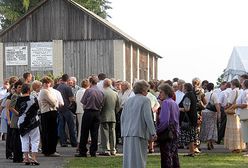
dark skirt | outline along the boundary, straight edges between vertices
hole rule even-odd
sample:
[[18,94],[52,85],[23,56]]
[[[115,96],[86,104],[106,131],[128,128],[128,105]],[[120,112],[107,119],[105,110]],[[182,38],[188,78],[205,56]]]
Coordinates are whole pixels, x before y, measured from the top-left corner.
[[169,126],[173,133],[174,138],[173,139],[168,141],[158,143],[160,144],[161,160],[161,168],[179,168],[180,166],[178,154],[178,148],[177,144],[178,138],[177,134],[176,125],[169,124],[171,125]]
[[191,125],[189,130],[186,130],[180,129],[179,142],[179,144],[187,145],[192,142],[196,142],[197,140],[197,134],[196,127],[192,126]]
[[48,111],[50,112],[42,113],[41,116],[41,123],[42,131],[41,135],[42,147],[42,153],[47,156],[55,153],[56,151],[57,142],[58,138],[57,133],[57,111]]

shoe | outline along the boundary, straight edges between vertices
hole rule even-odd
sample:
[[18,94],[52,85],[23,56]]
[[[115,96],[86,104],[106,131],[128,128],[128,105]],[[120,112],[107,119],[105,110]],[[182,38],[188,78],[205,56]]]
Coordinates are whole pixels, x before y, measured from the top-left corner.
[[207,143],[207,149],[210,150],[212,149],[210,143]]
[[150,153],[154,153],[154,149],[149,149],[148,153],[149,152]]
[[195,154],[191,153],[184,155],[186,157],[195,157]]
[[243,152],[239,149],[235,149],[237,150],[233,150],[232,153],[239,153]]
[[56,152],[47,156],[54,157],[58,157],[62,156],[58,153]]
[[109,153],[113,156],[116,156],[116,152],[111,152]]
[[214,149],[214,146],[212,142],[210,145],[211,149]]
[[184,149],[184,146],[183,145],[179,145],[178,148],[179,149]]
[[13,160],[13,156],[9,156],[7,157],[6,158],[6,159]]
[[198,154],[202,152],[197,148],[193,151]]
[[91,157],[96,157],[96,154],[91,154],[90,153]]
[[75,154],[74,157],[87,157],[87,154]]
[[248,153],[247,153],[242,156],[247,157],[248,157]]
[[66,144],[61,144],[61,147],[68,147],[68,145]]
[[25,160],[22,162],[26,165],[30,165],[31,164],[29,160]]
[[75,144],[71,144],[71,147],[77,147],[79,145]]
[[40,163],[36,161],[32,161],[31,164],[31,165],[35,165],[36,166],[40,165]]
[[101,156],[110,156],[112,155],[108,152],[102,152],[98,154]]

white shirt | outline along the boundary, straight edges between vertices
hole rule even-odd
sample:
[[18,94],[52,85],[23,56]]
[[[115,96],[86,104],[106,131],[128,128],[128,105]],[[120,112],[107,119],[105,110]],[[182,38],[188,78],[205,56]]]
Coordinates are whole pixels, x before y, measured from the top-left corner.
[[51,90],[54,95],[55,95],[57,99],[57,103],[56,106],[57,108],[61,106],[64,106],[64,103],[63,98],[61,94],[58,90],[52,88]]
[[241,97],[240,101],[241,99],[241,104],[248,104],[248,89],[245,90],[243,90],[241,95],[240,93],[241,96],[239,97]]
[[0,89],[0,100],[2,100],[6,94],[7,93],[7,89],[4,89],[2,86]]
[[[241,104],[245,103],[245,95],[246,95],[244,90],[242,89],[240,89],[239,92],[238,96],[236,100],[236,104]],[[240,113],[240,108],[237,108],[236,113],[238,116]],[[238,90],[238,88],[234,88],[237,90]]]
[[123,108],[125,103],[133,92],[130,90],[126,90],[123,94],[122,91],[119,91],[118,93],[119,103],[121,108]]
[[84,94],[86,89],[85,88],[81,88],[81,89],[77,91],[76,96],[76,103],[77,105],[76,114],[83,114],[84,113],[83,104],[82,105],[81,100]]
[[156,106],[158,106],[159,109],[160,105],[161,104],[159,104],[157,99],[154,95],[149,92],[148,92],[146,96],[147,97],[148,97],[151,102],[151,106],[152,108]]
[[231,88],[226,88],[228,89],[225,89],[224,93],[225,93],[227,101],[228,102],[229,101],[232,90]]
[[[147,97],[148,97],[151,103],[151,108],[157,107],[157,110],[160,106],[160,105],[157,99],[154,95],[149,92],[148,92],[146,96]],[[156,121],[156,112],[153,112],[154,121]]]
[[219,87],[219,89],[217,89],[214,91],[217,95],[219,100],[220,105],[223,107],[225,107],[227,104],[227,98],[224,90],[223,92]]
[[[213,104],[219,104],[219,100],[217,95],[216,92],[211,92],[213,91],[209,92],[206,92],[205,95],[205,99],[207,100],[207,104],[209,101]],[[208,112],[211,110],[205,109],[204,108],[203,112]],[[211,101],[210,99],[211,97]]]
[[104,80],[100,80],[97,84],[98,90],[99,88],[102,92],[103,90],[103,84]]
[[181,91],[179,90],[178,89],[175,93],[176,97],[176,103],[179,104],[182,100],[185,94]]

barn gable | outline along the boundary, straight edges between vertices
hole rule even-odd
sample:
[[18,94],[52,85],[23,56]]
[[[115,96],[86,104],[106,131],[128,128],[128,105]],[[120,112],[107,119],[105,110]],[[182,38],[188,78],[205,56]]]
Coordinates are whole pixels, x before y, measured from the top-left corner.
[[0,34],[0,40],[3,42],[9,42],[38,41],[65,40],[102,40],[117,39],[121,39],[121,36],[116,32],[115,32],[102,23],[98,21],[96,17],[93,17],[91,13],[88,13],[82,10],[81,6],[76,6],[73,2],[66,0],[46,0],[35,8],[9,28]]

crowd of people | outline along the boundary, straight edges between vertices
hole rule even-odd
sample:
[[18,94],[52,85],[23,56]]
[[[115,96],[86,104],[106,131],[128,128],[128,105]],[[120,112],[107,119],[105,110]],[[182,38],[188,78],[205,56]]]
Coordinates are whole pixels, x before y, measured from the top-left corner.
[[214,144],[224,142],[224,147],[235,153],[245,152],[248,145],[248,120],[240,118],[240,110],[248,108],[248,74],[241,75],[239,79],[234,79],[230,82],[223,81],[218,88],[206,80],[202,81],[198,78],[193,78],[190,84],[181,79],[175,78],[171,80],[152,81],[138,80],[131,84],[129,82],[107,78],[106,74],[93,75],[81,80],[81,86],[77,86],[77,79],[64,74],[60,77],[53,80],[46,75],[40,80],[33,80],[32,73],[26,72],[21,79],[14,76],[3,81],[3,85],[0,89],[1,113],[1,127],[2,139],[6,141],[6,159],[13,159],[13,162],[21,162],[27,165],[39,165],[36,154],[40,151],[47,157],[59,157],[60,155],[56,150],[58,141],[61,147],[76,147],[75,157],[96,157],[97,152],[103,156],[115,156],[118,151],[117,144],[123,144],[123,168],[129,168],[146,167],[147,153],[153,153],[155,144],[159,146],[161,157],[161,168],[167,167],[176,168],[180,167],[178,152],[178,148],[188,148],[189,152],[184,156],[194,157],[201,152],[201,142],[206,142],[208,150],[214,150]]

